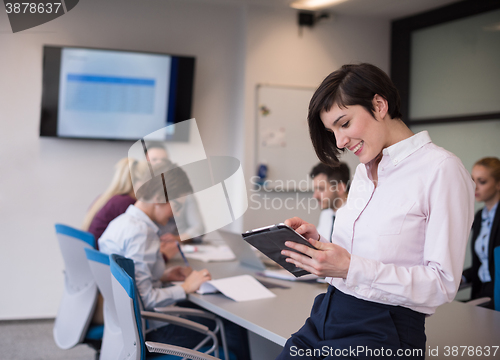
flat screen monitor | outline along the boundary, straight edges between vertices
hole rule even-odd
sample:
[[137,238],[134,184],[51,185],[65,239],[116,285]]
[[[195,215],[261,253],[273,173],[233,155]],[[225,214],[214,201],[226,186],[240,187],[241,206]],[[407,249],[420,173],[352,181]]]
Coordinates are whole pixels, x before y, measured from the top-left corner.
[[43,57],[43,83],[40,130],[40,136],[68,138],[114,140],[136,140],[165,127],[166,132],[156,132],[162,137],[155,140],[188,141],[189,133],[172,133],[167,125],[174,124],[191,118],[191,114],[195,61],[195,57],[179,56],[166,54],[89,48],[44,46]]

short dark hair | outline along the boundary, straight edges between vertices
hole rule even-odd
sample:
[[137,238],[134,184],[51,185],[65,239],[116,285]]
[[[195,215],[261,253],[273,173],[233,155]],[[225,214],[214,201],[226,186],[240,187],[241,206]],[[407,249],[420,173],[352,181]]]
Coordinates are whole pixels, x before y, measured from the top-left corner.
[[332,167],[327,165],[323,163],[319,163],[315,166],[313,168],[310,173],[311,178],[313,178],[320,174],[325,174],[329,182],[335,181],[344,183],[347,186],[350,179],[350,171],[348,165],[341,161],[337,167]]
[[157,175],[147,181],[137,190],[136,197],[139,201],[149,202],[153,201],[158,196],[164,197],[166,202],[170,201],[185,195],[191,194],[193,190],[188,177],[183,169],[169,162],[162,162],[162,163],[154,167],[155,173],[159,173],[158,169],[161,171],[160,175]]
[[400,99],[398,91],[388,75],[376,66],[366,63],[359,64],[348,64],[333,72],[325,78],[312,97],[309,105],[308,120],[310,135],[316,153],[321,162],[335,167],[339,162],[338,157],[343,150],[338,148],[335,137],[325,129],[320,117],[321,113],[329,111],[335,104],[341,107],[359,105],[364,108],[374,117],[373,99],[376,93],[388,101],[388,114],[393,119],[398,119],[402,117],[400,110]]

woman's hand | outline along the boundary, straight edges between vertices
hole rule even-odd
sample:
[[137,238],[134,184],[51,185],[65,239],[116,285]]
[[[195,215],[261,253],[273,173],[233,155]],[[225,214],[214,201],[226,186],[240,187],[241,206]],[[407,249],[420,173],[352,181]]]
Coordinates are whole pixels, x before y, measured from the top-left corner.
[[319,240],[319,234],[316,229],[316,227],[312,224],[306,222],[298,217],[294,217],[289,219],[285,220],[285,224],[293,229],[298,233],[307,239],[311,238],[317,240]]
[[204,269],[205,270],[197,271],[192,271],[192,272],[186,279],[183,284],[181,284],[186,294],[192,293],[199,289],[202,283],[207,282],[205,281],[211,280],[211,276],[208,270]]
[[192,268],[184,266],[172,266],[174,267],[167,268],[164,273],[161,279],[162,282],[181,281],[183,281],[193,272]]
[[309,243],[314,246],[316,250],[310,248],[304,245],[289,241],[285,242],[286,246],[303,254],[288,250],[282,250],[281,253],[288,257],[285,261],[292,263],[296,266],[301,268],[315,275],[322,277],[346,278],[348,273],[351,257],[348,251],[342,247],[331,243],[323,243],[310,238]]

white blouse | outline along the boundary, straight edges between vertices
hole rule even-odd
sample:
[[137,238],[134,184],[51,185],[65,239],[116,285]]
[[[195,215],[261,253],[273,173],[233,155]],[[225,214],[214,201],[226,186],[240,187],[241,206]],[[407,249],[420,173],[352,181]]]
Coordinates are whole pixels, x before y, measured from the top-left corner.
[[461,277],[468,237],[474,215],[474,184],[470,175],[456,156],[432,143],[428,133],[424,131],[383,150],[383,156],[378,166],[378,182],[375,188],[370,173],[370,164],[361,164],[357,167],[346,204],[337,211],[332,242],[346,248],[351,254],[351,261],[347,279],[327,278],[328,282],[344,293],[363,299],[385,304],[403,306],[425,314],[432,314],[438,306],[454,299]]

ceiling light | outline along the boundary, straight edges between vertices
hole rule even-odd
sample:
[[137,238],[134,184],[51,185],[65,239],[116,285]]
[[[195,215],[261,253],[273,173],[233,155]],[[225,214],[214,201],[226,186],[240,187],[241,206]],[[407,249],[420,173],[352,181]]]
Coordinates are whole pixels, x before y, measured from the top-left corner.
[[305,10],[317,10],[327,8],[339,3],[343,2],[348,0],[297,0],[290,4],[291,7],[296,9]]

